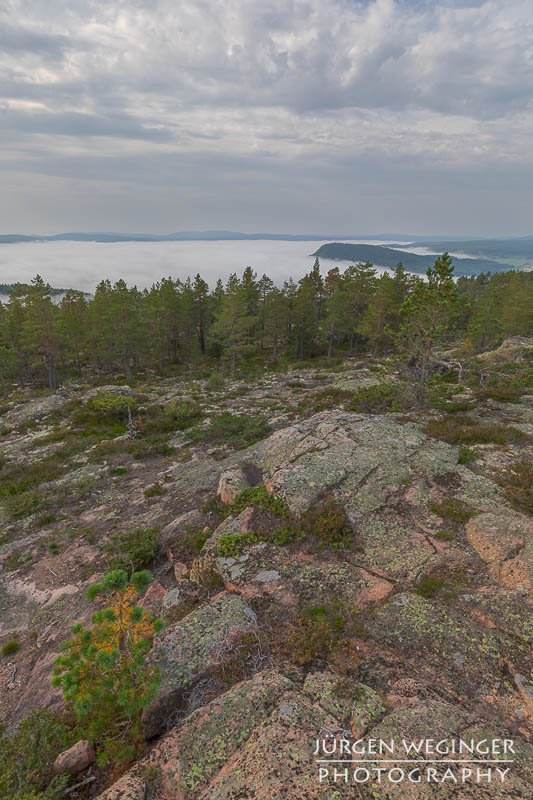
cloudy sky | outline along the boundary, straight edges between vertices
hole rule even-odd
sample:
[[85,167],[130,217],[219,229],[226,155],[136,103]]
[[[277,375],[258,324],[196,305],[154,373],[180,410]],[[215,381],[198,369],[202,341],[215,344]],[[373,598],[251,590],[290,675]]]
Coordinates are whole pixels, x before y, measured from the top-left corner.
[[52,232],[68,230],[107,230],[161,232],[192,229],[334,233],[523,234],[533,232],[533,26],[530,0],[220,0],[0,0],[0,232]]

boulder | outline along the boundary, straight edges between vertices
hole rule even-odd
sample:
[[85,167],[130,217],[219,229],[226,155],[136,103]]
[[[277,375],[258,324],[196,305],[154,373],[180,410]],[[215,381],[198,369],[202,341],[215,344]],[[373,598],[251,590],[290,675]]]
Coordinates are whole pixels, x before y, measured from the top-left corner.
[[158,616],[161,611],[163,598],[165,594],[165,589],[158,580],[152,582],[138,604],[149,611],[155,616]]
[[217,494],[223,503],[228,504],[232,504],[239,493],[250,486],[244,470],[240,465],[236,464],[231,466],[224,470],[220,477],[217,490]]
[[88,740],[80,740],[73,745],[67,750],[59,754],[54,762],[54,770],[58,773],[69,772],[72,776],[86,769],[95,759],[95,752],[93,747]]

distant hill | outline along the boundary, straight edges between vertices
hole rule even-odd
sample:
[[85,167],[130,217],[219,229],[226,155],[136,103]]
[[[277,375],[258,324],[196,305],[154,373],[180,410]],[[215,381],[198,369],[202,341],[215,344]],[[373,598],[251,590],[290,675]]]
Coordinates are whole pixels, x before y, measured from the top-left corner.
[[[13,288],[13,284],[0,284],[0,295],[7,295],[11,292]],[[51,288],[49,292],[50,296],[55,296],[63,294],[70,290],[63,288]],[[17,284],[20,286],[29,286],[29,284]]]
[[[423,274],[435,261],[435,255],[419,255],[377,245],[349,244],[335,242],[323,245],[311,255],[334,260],[357,262],[370,262],[378,266],[393,268],[401,261],[407,271]],[[453,258],[456,275],[474,275],[483,272],[499,272],[513,269],[510,265],[487,259]],[[442,251],[453,249],[448,244],[442,247]]]
[[414,243],[413,247],[423,246],[436,251],[441,252],[448,250],[491,259],[517,259],[533,263],[533,236],[527,236],[518,238],[504,239],[441,241],[419,241]]
[[228,241],[251,240],[296,241],[322,241],[330,239],[357,240],[379,240],[405,242],[410,242],[417,237],[392,234],[358,235],[330,234],[326,235],[318,234],[301,234],[247,233],[219,230],[212,231],[187,231],[165,234],[126,233],[108,232],[70,232],[47,235],[30,235],[8,234],[0,235],[0,243],[11,243],[41,241],[70,241],[111,243],[116,242],[149,242],[172,241]]

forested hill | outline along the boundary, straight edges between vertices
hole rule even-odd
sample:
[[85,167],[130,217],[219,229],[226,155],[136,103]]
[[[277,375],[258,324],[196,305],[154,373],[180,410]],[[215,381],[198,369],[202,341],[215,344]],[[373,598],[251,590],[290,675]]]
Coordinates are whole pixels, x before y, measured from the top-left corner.
[[521,262],[533,264],[533,235],[515,238],[507,239],[441,241],[443,240],[427,241],[415,241],[412,246],[417,247],[422,246],[438,252],[451,251],[463,253],[467,256],[478,256],[490,259],[510,259],[515,261],[517,265]]
[[[350,244],[334,242],[323,245],[312,255],[322,258],[360,263],[371,263],[377,266],[393,268],[401,261],[406,271],[423,274],[428,268],[434,264],[435,255],[419,255],[378,245]],[[510,265],[487,259],[460,258],[454,257],[455,274],[459,275],[476,275],[482,272],[500,272],[512,269]]]
[[[0,295],[8,295],[16,288],[22,292],[29,289],[30,285],[26,283],[8,284],[0,283]],[[73,290],[71,290],[64,288],[60,288],[48,287],[48,295],[53,296],[61,295]],[[83,293],[87,296],[89,294]]]

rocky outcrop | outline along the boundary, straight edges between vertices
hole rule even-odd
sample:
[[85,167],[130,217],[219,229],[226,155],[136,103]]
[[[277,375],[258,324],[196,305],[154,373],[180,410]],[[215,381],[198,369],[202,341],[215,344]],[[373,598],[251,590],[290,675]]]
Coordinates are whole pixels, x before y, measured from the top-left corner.
[[231,655],[232,649],[238,638],[256,627],[256,616],[241,597],[222,592],[208,603],[165,630],[156,641],[150,655],[150,660],[160,670],[161,680],[157,696],[145,711],[143,721],[147,738],[161,732],[167,720],[176,709],[185,691],[197,681],[219,667]]
[[[311,673],[302,685],[275,671],[266,671],[249,680],[239,683],[210,703],[196,710],[158,742],[144,761],[138,764],[115,785],[101,795],[98,800],[139,800],[143,786],[150,794],[148,775],[155,775],[153,790],[159,800],[228,800],[232,798],[254,798],[260,800],[325,800],[332,797],[342,800],[355,797],[353,785],[319,780],[319,766],[315,752],[317,739],[332,743],[335,736],[350,737],[352,742],[364,734],[366,740],[395,741],[397,753],[402,752],[402,739],[417,741],[421,738],[449,739],[451,730],[455,737],[502,738],[502,726],[482,725],[475,715],[458,706],[434,697],[419,697],[411,691],[411,704],[392,708],[387,697],[358,682],[346,686],[332,673]],[[521,754],[514,765],[509,785],[513,797],[528,797],[529,772],[533,764],[533,748],[521,739],[515,742]],[[399,783],[380,787],[380,798],[433,798],[436,785]],[[461,787],[461,798],[500,797],[498,785],[484,784],[482,795],[474,782]],[[374,786],[361,784],[361,797],[371,798]],[[388,756],[382,754],[377,759],[376,766]],[[385,769],[396,765],[384,763]]]
[[[521,744],[508,796],[526,797],[533,761],[526,741],[533,709],[531,595],[533,532],[531,517],[510,506],[497,480],[498,471],[520,458],[533,459],[531,442],[479,446],[473,463],[459,463],[459,448],[427,436],[415,416],[352,414],[334,408],[303,420],[295,419],[296,402],[327,385],[308,369],[292,392],[285,377],[269,375],[247,394],[226,399],[234,413],[262,411],[278,414],[270,437],[240,452],[191,441],[186,431],[175,431],[161,457],[136,452],[139,442],[76,453],[67,472],[44,487],[70,505],[49,522],[44,514],[7,522],[8,538],[1,550],[2,644],[16,633],[20,647],[0,669],[5,685],[1,718],[16,723],[37,706],[57,708],[63,701],[48,682],[54,658],[75,620],[88,624],[94,608],[85,599],[85,589],[109,568],[108,544],[117,532],[155,526],[161,528],[157,554],[150,564],[154,580],[140,603],[163,617],[167,626],[154,641],[150,659],[161,671],[160,691],[144,717],[147,756],[100,796],[106,800],[272,800],[354,798],[354,786],[319,784],[312,742],[323,733],[361,737],[499,735],[507,732]],[[44,418],[38,428],[4,437],[8,460],[36,457],[40,437],[61,438],[63,421],[53,429]],[[229,517],[215,496],[230,505],[244,488],[260,485],[284,500],[289,513],[259,500]],[[326,609],[326,619],[343,632],[343,649],[331,650],[319,628],[312,660],[306,660],[306,644],[317,632],[300,624]],[[348,522],[344,540],[327,539],[332,530],[326,524],[321,538],[305,525],[331,504]],[[362,798],[433,798],[434,786],[361,787]],[[328,382],[345,391],[377,382],[373,372],[353,369],[328,374]],[[505,412],[528,433],[527,401]],[[160,404],[180,395],[173,379],[151,401]],[[455,796],[481,800],[498,794],[462,786]],[[143,489],[155,483],[165,490],[147,501]],[[204,413],[217,413],[220,400],[210,397]],[[81,509],[75,492],[86,498],[87,485],[93,493]],[[64,441],[47,441],[43,448],[63,447]],[[290,521],[289,536],[277,536]],[[261,652],[245,651],[251,641]],[[293,632],[304,631],[296,645]],[[495,403],[489,414],[501,414]]]
[[479,354],[477,358],[483,361],[491,362],[519,361],[525,356],[533,352],[533,338],[515,336],[507,338],[503,342],[497,349]]

